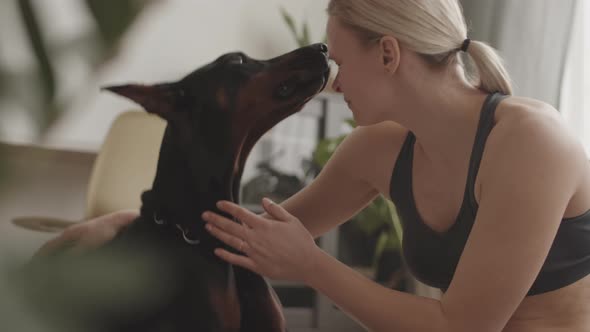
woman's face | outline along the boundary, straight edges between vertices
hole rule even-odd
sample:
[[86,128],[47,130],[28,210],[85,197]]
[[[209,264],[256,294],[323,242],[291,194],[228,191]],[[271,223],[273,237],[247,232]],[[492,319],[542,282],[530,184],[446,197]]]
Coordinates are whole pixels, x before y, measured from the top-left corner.
[[375,41],[368,45],[360,40],[355,32],[341,24],[338,19],[330,16],[327,26],[327,35],[330,57],[338,66],[338,73],[333,84],[334,90],[342,93],[358,125],[370,125],[387,120],[387,114],[392,97],[392,77],[388,73],[384,64],[379,42]]

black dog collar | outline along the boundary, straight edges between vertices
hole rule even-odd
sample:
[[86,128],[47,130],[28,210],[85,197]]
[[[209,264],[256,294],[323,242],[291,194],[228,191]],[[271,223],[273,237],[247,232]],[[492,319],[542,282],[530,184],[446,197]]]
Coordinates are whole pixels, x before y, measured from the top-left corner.
[[[178,224],[173,224],[181,233],[183,238],[185,242],[191,245],[197,245],[201,243],[201,240],[197,238],[198,239],[194,239],[190,237],[189,237],[188,233],[190,233],[188,231]],[[153,216],[153,221],[158,225],[163,226],[168,224],[168,222],[167,221],[163,219],[159,219],[156,213],[154,211]]]

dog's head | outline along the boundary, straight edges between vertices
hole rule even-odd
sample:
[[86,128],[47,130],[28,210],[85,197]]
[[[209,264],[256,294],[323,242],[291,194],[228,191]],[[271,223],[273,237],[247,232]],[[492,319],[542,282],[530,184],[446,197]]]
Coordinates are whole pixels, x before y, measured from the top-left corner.
[[[236,195],[235,181],[241,176],[247,156],[258,139],[267,131],[282,120],[301,109],[304,104],[325,87],[329,74],[327,47],[323,44],[317,44],[298,49],[270,60],[255,60],[240,52],[225,54],[176,82],[151,85],[139,85],[135,84],[106,87],[106,89],[131,99],[144,107],[147,112],[155,114],[167,120],[171,135],[184,152],[190,155],[196,153],[195,149],[208,149],[216,152],[197,151],[202,161],[205,156],[208,164],[227,169],[222,176],[231,178],[229,185],[230,194]],[[232,174],[227,174],[228,167]]]

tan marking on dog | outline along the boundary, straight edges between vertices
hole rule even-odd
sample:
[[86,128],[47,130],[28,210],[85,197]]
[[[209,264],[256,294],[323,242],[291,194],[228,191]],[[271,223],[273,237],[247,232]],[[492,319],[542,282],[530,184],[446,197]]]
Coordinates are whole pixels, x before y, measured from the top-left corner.
[[228,97],[226,92],[223,88],[219,88],[216,92],[216,99],[217,105],[219,105],[222,110],[226,110],[229,108]]
[[237,293],[237,290],[235,282],[230,282],[227,289],[223,289],[212,285],[209,293],[210,297],[209,299],[213,309],[216,313],[219,321],[223,330],[234,331],[232,330],[238,331],[241,326],[241,313],[240,304]]

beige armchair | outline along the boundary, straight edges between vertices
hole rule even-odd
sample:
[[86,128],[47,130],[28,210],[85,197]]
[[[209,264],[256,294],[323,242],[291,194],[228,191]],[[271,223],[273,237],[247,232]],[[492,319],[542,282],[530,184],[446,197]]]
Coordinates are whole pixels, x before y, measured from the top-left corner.
[[[95,160],[89,181],[87,193],[85,214],[81,220],[85,220],[116,211],[126,209],[138,209],[141,205],[140,196],[143,191],[150,188],[155,175],[160,146],[166,124],[164,120],[154,115],[141,111],[129,111],[120,114],[113,122],[108,132]],[[13,218],[13,223],[21,227],[38,231],[49,232],[58,232],[79,221],[64,220],[39,216]]]

